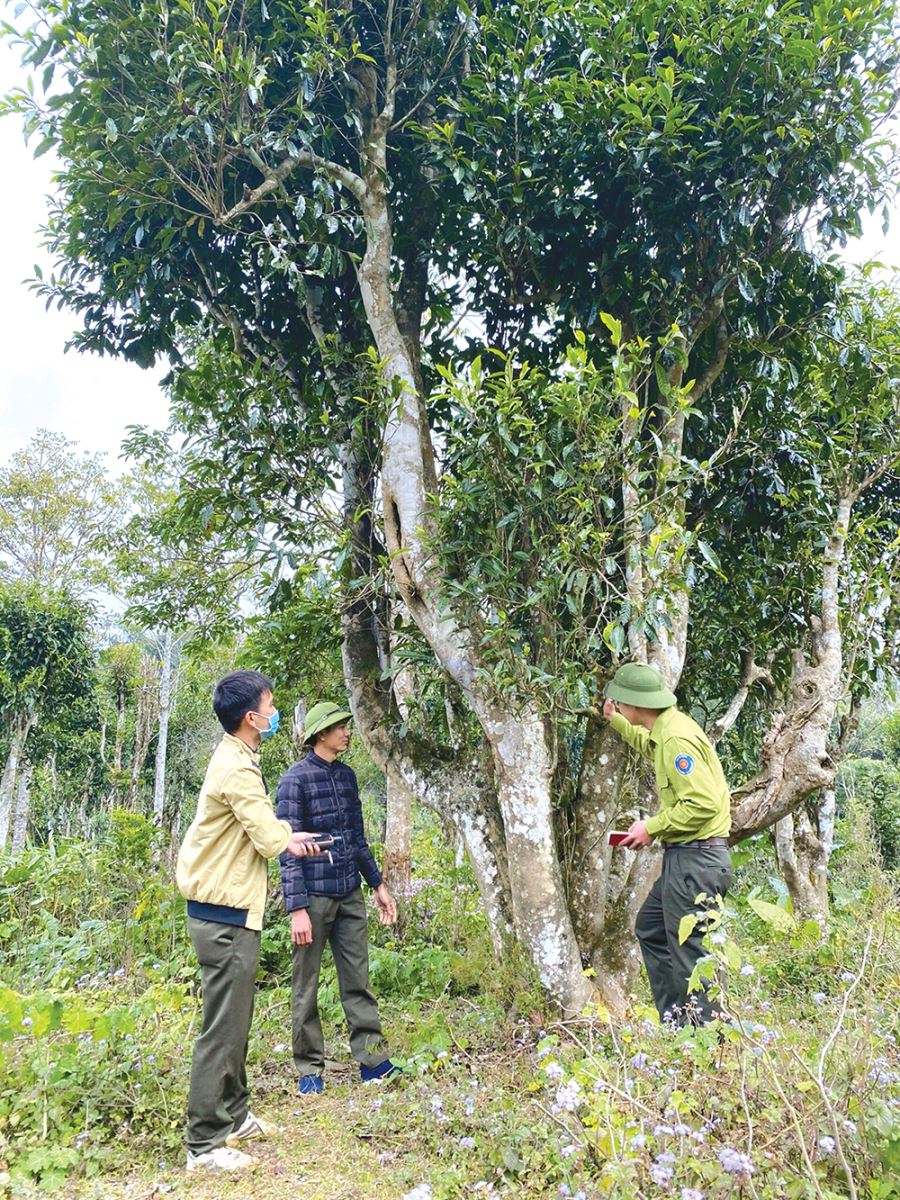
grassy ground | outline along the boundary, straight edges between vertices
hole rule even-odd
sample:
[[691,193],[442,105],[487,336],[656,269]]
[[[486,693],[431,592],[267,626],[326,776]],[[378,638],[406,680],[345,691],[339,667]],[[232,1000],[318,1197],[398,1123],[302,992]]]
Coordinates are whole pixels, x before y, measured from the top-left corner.
[[[153,1200],[166,1196],[205,1200],[280,1200],[292,1194],[310,1200],[394,1200],[428,1180],[443,1194],[484,1195],[495,1173],[496,1152],[504,1147],[493,1141],[500,1113],[505,1124],[511,1099],[516,1098],[516,1126],[530,1127],[539,1141],[556,1135],[536,1099],[521,1089],[534,1070],[533,1035],[500,1049],[492,1045],[491,1031],[483,1026],[483,1046],[468,1051],[420,1056],[418,1071],[387,1082],[362,1085],[354,1065],[329,1060],[323,1096],[297,1097],[289,1053],[282,1054],[280,1063],[269,1056],[255,1064],[253,1109],[281,1126],[280,1134],[245,1147],[257,1163],[252,1171],[233,1177],[185,1173],[182,1154],[64,1187],[59,1200]],[[471,1005],[453,1014],[444,1005],[440,1025],[451,1015],[462,1030],[475,1015]],[[535,1189],[523,1181],[521,1197],[548,1195],[544,1182]],[[472,1160],[469,1180],[459,1165],[460,1157]],[[396,1022],[393,1041],[407,1041]],[[470,1148],[459,1141],[468,1137],[476,1144]],[[417,1064],[406,1061],[411,1072]]]
[[[184,1111],[191,1052],[199,1015],[196,973],[177,908],[166,907],[172,886],[137,863],[122,895],[121,846],[94,849],[89,871],[80,847],[69,857],[38,852],[0,876],[0,1090],[0,1200],[50,1196],[58,1200],[238,1200],[455,1200],[459,1197],[532,1200],[900,1200],[900,912],[895,891],[865,861],[846,854],[832,880],[833,910],[827,931],[790,913],[763,847],[745,859],[721,927],[710,936],[710,954],[729,972],[729,1026],[696,1032],[664,1030],[655,1022],[644,978],[638,980],[628,1021],[613,1025],[600,1010],[562,1024],[521,965],[495,962],[472,883],[427,844],[405,938],[372,924],[371,966],[391,1051],[405,1075],[386,1085],[362,1085],[349,1060],[334,971],[326,966],[319,997],[330,1065],[323,1097],[298,1098],[290,1052],[289,948],[283,916],[274,911],[266,933],[250,1056],[254,1110],[283,1126],[272,1142],[252,1146],[256,1169],[239,1178],[188,1176],[184,1169]],[[95,894],[72,897],[73,870]]]

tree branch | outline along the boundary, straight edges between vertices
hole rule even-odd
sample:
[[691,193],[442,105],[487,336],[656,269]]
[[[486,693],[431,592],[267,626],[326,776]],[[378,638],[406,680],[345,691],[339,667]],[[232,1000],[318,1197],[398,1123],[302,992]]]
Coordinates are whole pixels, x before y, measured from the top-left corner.
[[221,224],[226,224],[250,210],[272,193],[280,188],[288,177],[298,168],[321,170],[351,191],[361,203],[366,196],[366,186],[363,179],[348,168],[310,152],[301,152],[286,159],[274,169],[256,166],[265,172],[264,181],[254,189],[247,191],[243,198],[224,214],[216,213],[215,220]]
[[752,687],[757,681],[762,681],[768,686],[774,688],[775,682],[770,670],[772,656],[768,655],[765,667],[755,664],[752,647],[742,651],[740,679],[738,688],[727,709],[707,730],[707,736],[714,746],[734,724],[740,714]]
[[726,364],[732,340],[728,335],[725,317],[722,313],[716,321],[715,340],[715,349],[713,357],[703,374],[697,381],[689,394],[690,403],[696,403],[717,380]]

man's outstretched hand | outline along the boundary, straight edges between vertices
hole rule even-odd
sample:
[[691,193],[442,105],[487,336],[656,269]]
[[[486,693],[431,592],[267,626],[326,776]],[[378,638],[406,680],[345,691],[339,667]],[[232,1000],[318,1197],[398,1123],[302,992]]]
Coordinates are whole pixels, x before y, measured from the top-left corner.
[[296,857],[316,856],[325,852],[310,839],[317,835],[301,831],[295,831],[291,836],[286,848],[287,852]]
[[621,845],[630,848],[637,848],[651,845],[653,841],[653,837],[648,833],[645,822],[641,819],[632,823],[627,832],[628,836],[622,841]]
[[616,706],[614,701],[610,699],[606,699],[603,705],[602,715],[608,722],[616,712]]
[[374,897],[379,910],[379,919],[382,925],[389,926],[395,923],[397,916],[396,902],[386,887],[383,883],[374,890]]

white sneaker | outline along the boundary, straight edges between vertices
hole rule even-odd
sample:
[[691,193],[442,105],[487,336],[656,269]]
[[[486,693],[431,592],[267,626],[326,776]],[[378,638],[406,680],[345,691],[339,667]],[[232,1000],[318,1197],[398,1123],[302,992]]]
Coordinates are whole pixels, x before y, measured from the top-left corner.
[[219,1146],[208,1152],[198,1155],[189,1151],[187,1156],[186,1171],[191,1172],[197,1171],[228,1172],[244,1170],[255,1165],[254,1158],[238,1150],[224,1146]]
[[281,1128],[274,1123],[258,1117],[248,1111],[247,1117],[239,1129],[234,1130],[226,1139],[226,1146],[234,1147],[243,1142],[273,1136],[281,1132]]

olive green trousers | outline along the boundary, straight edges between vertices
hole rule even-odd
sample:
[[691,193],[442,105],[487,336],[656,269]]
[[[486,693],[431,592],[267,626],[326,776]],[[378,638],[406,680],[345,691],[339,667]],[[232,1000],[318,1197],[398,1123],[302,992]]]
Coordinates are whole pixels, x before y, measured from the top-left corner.
[[246,1120],[249,1102],[246,1068],[246,1058],[255,997],[255,984],[259,957],[260,933],[246,928],[188,917],[188,930],[200,964],[203,1008],[201,1031],[194,1045],[188,1106],[187,1146],[196,1155],[224,1145],[226,1137]]
[[[717,894],[724,897],[734,877],[728,846],[686,846],[668,845],[665,850],[662,871],[637,916],[636,930],[656,1007],[662,1020],[680,1024],[705,1024],[715,1015],[706,986],[688,993],[688,981],[698,960],[707,953],[703,945],[704,928],[696,928],[683,943],[679,941],[679,928],[682,916],[705,911],[714,902]],[[706,894],[707,901],[698,902],[697,897]]]
[[377,1066],[388,1057],[383,1037],[376,999],[369,987],[367,913],[361,887],[344,897],[309,894],[308,911],[312,926],[312,944],[293,947],[292,1002],[292,1035],[294,1063],[299,1075],[322,1074],[325,1061],[324,1038],[318,1010],[318,990],[322,956],[326,943],[330,944],[335,965],[341,1003],[348,1024],[351,1054],[363,1066]]

